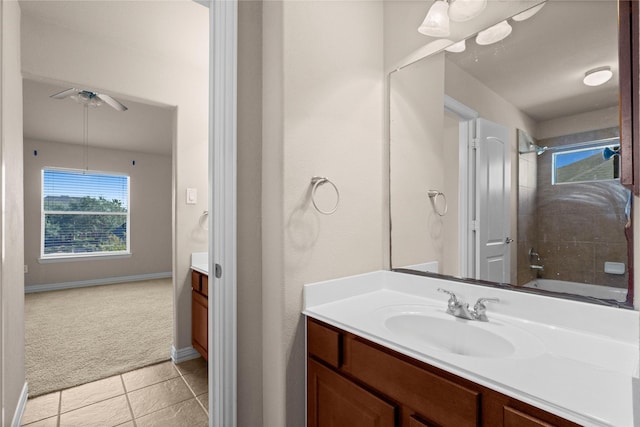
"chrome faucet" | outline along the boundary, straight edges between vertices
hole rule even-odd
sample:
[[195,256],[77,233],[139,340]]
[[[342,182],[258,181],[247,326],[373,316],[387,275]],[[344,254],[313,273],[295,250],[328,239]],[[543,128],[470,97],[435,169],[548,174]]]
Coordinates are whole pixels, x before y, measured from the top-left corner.
[[[536,270],[542,273],[544,270],[544,265],[542,264],[542,260],[539,254],[540,253],[535,252],[533,248],[530,248],[529,253],[530,268],[534,270]],[[532,261],[533,263],[534,257],[536,261],[537,259],[537,264],[533,264]]]
[[530,248],[529,253],[530,262],[534,257],[536,259],[538,263],[541,263],[541,258],[539,254],[540,253],[535,252],[533,248]]
[[447,304],[447,313],[460,318],[471,320],[488,321],[486,314],[486,309],[485,302],[499,302],[499,298],[479,298],[472,311],[469,307],[469,304],[459,300],[453,292],[438,287],[438,291],[448,294],[450,297]]
[[497,298],[479,298],[474,306],[474,315],[476,320],[481,321],[488,321],[486,314],[486,309],[485,302],[497,302],[501,301]]

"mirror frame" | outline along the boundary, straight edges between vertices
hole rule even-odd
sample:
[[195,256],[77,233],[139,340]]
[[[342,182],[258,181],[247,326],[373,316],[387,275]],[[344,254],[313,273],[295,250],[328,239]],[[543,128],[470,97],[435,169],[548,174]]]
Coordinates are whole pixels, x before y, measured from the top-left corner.
[[[640,3],[636,0],[618,0],[618,40],[620,139],[620,182],[636,196],[640,198],[640,159],[635,158],[640,155],[640,68],[639,64],[640,40]],[[533,290],[517,287],[507,284],[457,277],[448,275],[391,267],[391,270],[408,274],[439,278],[460,282],[556,297],[629,309],[633,309],[634,293],[633,245],[628,246],[628,257],[630,261],[628,267],[628,289],[626,302],[612,302],[592,297],[537,289]],[[633,223],[624,231],[633,243],[633,233],[634,227]],[[392,244],[389,240],[389,259],[391,262]]]
[[[640,196],[640,161],[636,158],[640,153],[639,143],[640,135],[640,95],[638,91],[640,87],[640,72],[639,61],[640,33],[639,29],[640,21],[639,5],[637,1],[629,0],[618,0],[618,19],[619,23],[618,44],[620,124],[620,142],[621,146],[620,167],[620,182],[636,196]],[[629,274],[628,294],[626,303],[633,308],[634,294],[634,267],[631,261],[628,268]],[[633,261],[633,247],[628,246],[628,259]],[[634,223],[625,232],[633,236]]]

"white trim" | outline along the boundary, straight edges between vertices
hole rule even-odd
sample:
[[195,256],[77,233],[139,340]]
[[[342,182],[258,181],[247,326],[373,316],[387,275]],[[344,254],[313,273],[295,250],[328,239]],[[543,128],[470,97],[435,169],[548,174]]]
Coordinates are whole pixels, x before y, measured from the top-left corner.
[[176,364],[189,360],[195,359],[200,357],[200,353],[191,346],[183,348],[177,349],[172,344],[170,351],[171,358],[173,363]]
[[[41,170],[40,195],[41,210],[40,215],[40,255],[39,262],[42,262],[49,257],[45,253],[45,228],[46,224],[45,220],[47,214],[64,215],[103,215],[126,216],[126,251],[119,251],[113,256],[131,254],[131,176],[120,172],[106,172],[102,171],[55,167],[49,167],[45,166]],[[97,175],[107,175],[117,177],[125,177],[127,185],[127,198],[126,202],[127,208],[127,212],[96,212],[74,211],[45,211],[44,201],[45,197],[45,192],[44,181],[45,171],[56,171]],[[76,257],[73,253],[60,256],[64,262],[72,257]],[[95,252],[96,256],[110,256],[104,255],[104,252]],[[85,258],[87,254],[76,256],[81,259]],[[57,257],[54,253],[53,257]]]
[[444,106],[445,110],[455,114],[459,116],[463,120],[469,120],[474,119],[479,117],[479,113],[460,102],[449,96],[445,94],[444,97]]
[[131,282],[167,278],[172,278],[172,272],[162,272],[160,273],[153,273],[127,276],[111,277],[99,279],[93,279],[80,281],[45,284],[25,286],[25,293],[32,293],[67,289],[85,287]]
[[84,253],[82,255],[78,254],[74,255],[75,254],[56,255],[58,256],[50,255],[42,257],[37,259],[38,263],[43,264],[65,262],[81,261],[100,260],[108,260],[130,258],[133,254],[129,252],[122,253],[122,252],[111,253],[103,252],[98,253],[92,253],[88,254]]
[[475,218],[474,197],[470,189],[475,189],[475,158],[472,143],[476,136],[475,130],[476,126],[475,119],[479,117],[479,113],[460,102],[445,94],[444,105],[445,110],[459,117],[459,218],[458,222],[459,230],[459,265],[461,277],[475,277],[475,233],[470,225]]
[[[237,427],[237,306],[236,216],[237,120],[237,0],[213,1],[210,8],[210,73],[209,96],[210,117],[209,124],[209,255],[210,288],[209,293],[209,423],[209,427]],[[220,277],[216,274],[216,266],[220,266],[221,272]]]
[[26,381],[23,386],[21,394],[15,411],[12,423],[12,427],[20,427],[22,424],[22,418],[25,410],[28,397],[28,385]]

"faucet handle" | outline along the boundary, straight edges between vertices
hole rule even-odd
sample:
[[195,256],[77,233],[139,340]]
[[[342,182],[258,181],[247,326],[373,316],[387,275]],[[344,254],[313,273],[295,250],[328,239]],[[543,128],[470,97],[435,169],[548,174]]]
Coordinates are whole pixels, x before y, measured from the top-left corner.
[[488,321],[486,314],[486,307],[485,302],[500,302],[499,298],[479,298],[474,306],[474,311],[476,320],[483,321]]
[[447,312],[451,314],[454,314],[458,308],[462,305],[455,294],[452,292],[442,288],[438,288],[437,290],[444,293],[448,294],[450,297],[447,304]]
[[456,295],[452,292],[448,290],[441,288],[436,289],[440,292],[446,293],[446,294],[450,295],[450,300],[455,301],[453,302],[458,302],[458,299]]

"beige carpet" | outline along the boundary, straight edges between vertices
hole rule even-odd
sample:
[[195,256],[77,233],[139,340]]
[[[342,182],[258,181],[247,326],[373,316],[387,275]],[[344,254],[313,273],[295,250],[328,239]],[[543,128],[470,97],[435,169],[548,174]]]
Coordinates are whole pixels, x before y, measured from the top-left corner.
[[173,304],[171,279],[154,280],[29,294],[25,294],[25,352],[26,374],[30,397],[104,378],[169,359],[172,340]]

